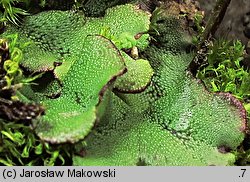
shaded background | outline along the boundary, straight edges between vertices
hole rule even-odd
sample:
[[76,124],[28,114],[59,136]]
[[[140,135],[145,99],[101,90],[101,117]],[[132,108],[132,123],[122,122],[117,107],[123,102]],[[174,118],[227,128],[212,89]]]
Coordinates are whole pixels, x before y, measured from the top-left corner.
[[[228,8],[224,18],[219,28],[216,33],[216,37],[221,37],[231,39],[240,39],[246,46],[250,39],[250,0],[231,0],[231,2]],[[205,11],[205,15],[209,15],[215,4],[216,0],[198,0],[202,9]],[[247,46],[250,47],[250,45]]]

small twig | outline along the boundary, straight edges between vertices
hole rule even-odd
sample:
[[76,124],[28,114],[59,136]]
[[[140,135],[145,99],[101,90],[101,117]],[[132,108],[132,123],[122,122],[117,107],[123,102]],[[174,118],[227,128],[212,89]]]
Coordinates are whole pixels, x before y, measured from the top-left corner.
[[[209,37],[214,36],[214,35],[223,19],[227,9],[231,1],[232,0],[217,0],[216,4],[214,8],[211,16],[210,16],[204,31],[202,34],[198,44],[197,45],[197,51],[201,50],[205,43],[209,38]],[[197,62],[197,54],[189,66],[189,70],[195,75],[199,67],[199,66],[203,64],[203,62],[202,60],[198,60]]]
[[201,39],[198,45],[198,51],[204,43],[209,37],[210,35],[213,36],[217,30],[219,26],[223,19],[226,12],[227,8],[229,5],[231,1],[232,0],[217,0],[216,5],[213,11],[211,16],[210,16],[204,31],[202,34]]

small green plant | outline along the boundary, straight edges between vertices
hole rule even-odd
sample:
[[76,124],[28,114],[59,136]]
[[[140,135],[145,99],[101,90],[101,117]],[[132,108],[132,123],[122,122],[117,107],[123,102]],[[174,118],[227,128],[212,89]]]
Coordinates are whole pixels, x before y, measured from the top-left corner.
[[204,31],[205,27],[203,25],[202,27],[202,22],[204,18],[204,16],[200,13],[199,12],[195,14],[194,19],[194,23],[197,28],[198,33],[200,34]]
[[[208,55],[207,57],[208,61],[207,65],[198,71],[197,77],[203,81],[208,89],[213,92],[230,92],[237,98],[242,101],[248,115],[248,118],[250,118],[250,105],[249,101],[250,97],[250,73],[248,69],[244,68],[241,62],[242,62],[244,54],[244,45],[239,41],[230,42],[230,41],[220,39],[215,41],[214,44],[209,47]],[[244,151],[243,147],[236,152],[237,158],[237,162],[240,165],[249,165],[250,161],[250,151],[247,146]],[[246,142],[250,140],[246,139]]]
[[[8,45],[7,43],[10,54],[9,59],[4,61],[4,70],[6,71],[6,75],[5,77],[7,84],[7,88],[8,88],[13,84],[19,81],[22,77],[22,71],[19,66],[19,64],[23,57],[21,49],[25,47],[27,45],[21,45],[22,47],[19,46],[17,42],[18,35],[17,34],[13,34],[6,37],[6,38],[10,40],[10,42]],[[1,42],[3,42],[7,40],[1,39]]]
[[208,57],[207,55],[208,62],[207,66],[198,71],[197,76],[199,79],[203,80],[208,89],[214,92],[229,92],[239,99],[244,100],[248,100],[250,95],[250,76],[249,71],[245,69],[241,63],[243,59],[244,51],[244,45],[239,41],[231,42],[224,40],[217,40],[209,48]]
[[0,120],[0,164],[8,166],[19,165],[29,165],[27,166],[36,165],[41,165],[52,166],[56,164],[59,165],[65,165],[65,159],[70,157],[70,153],[66,146],[61,145],[60,147],[55,147],[46,143],[42,142],[34,133],[29,126],[19,123]]
[[[0,118],[0,164],[8,166],[19,165],[58,165],[65,165],[65,158],[70,158],[70,151],[63,145],[56,147],[42,141],[37,137],[32,129],[31,129],[29,120],[24,120],[19,118],[15,114],[14,119]],[[0,81],[7,84],[2,88],[0,92],[8,93],[11,94],[11,98],[4,96],[7,94],[1,94],[0,99],[0,105],[2,109],[1,112],[8,112],[6,116],[11,115],[11,108],[15,108],[18,113],[22,112],[21,115],[26,115],[26,111],[27,109],[29,114],[33,108],[37,107],[33,103],[32,105],[21,103],[18,99],[20,94],[19,89],[25,84],[31,84],[37,78],[41,76],[41,73],[35,76],[25,77],[20,67],[20,62],[23,58],[23,51],[29,44],[29,42],[25,43],[21,43],[18,39],[18,34],[11,34],[0,39],[1,51],[6,52],[1,54],[1,59],[2,63],[1,73],[5,73],[5,76],[3,76]],[[4,54],[8,55],[7,57],[3,56]],[[23,109],[18,110],[21,106]]]
[[46,0],[40,0],[39,6],[41,7],[45,7],[46,3]]
[[198,44],[201,37],[200,37],[204,31],[205,29],[206,28],[202,25],[203,23],[203,21],[204,17],[201,13],[197,12],[194,17],[194,24],[197,30],[198,35],[197,36],[193,36],[192,38],[192,42],[196,45]]
[[15,7],[16,4],[21,3],[29,3],[29,0],[1,0],[0,5],[3,9],[4,10],[3,15],[0,21],[3,22],[9,21],[10,22],[18,26],[19,20],[20,15],[28,15],[29,13],[21,8]]
[[[22,43],[18,42],[18,34],[11,34],[4,37],[7,39],[0,39],[1,44],[2,43],[6,42],[7,48],[8,48],[10,53],[9,58],[9,59],[4,61],[3,67],[6,72],[5,79],[7,84],[5,88],[2,89],[8,89],[11,87],[15,87],[19,88],[20,87],[24,84],[29,84],[36,79],[40,77],[43,73],[33,76],[31,76],[27,78],[23,76],[23,72],[21,68],[20,67],[20,63],[23,58],[23,54],[22,50],[30,44],[30,42]],[[7,41],[8,39],[8,43]]]

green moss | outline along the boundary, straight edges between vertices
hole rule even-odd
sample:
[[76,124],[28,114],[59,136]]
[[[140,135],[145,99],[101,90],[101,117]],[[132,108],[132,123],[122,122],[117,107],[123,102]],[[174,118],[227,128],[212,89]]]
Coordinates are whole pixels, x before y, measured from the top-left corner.
[[127,68],[127,73],[126,73],[120,77],[118,77],[114,85],[114,88],[118,90],[120,92],[140,92],[144,90],[151,81],[151,79],[153,75],[153,70],[150,65],[148,61],[146,60],[141,59],[135,60],[130,57],[124,53],[122,54],[125,59],[125,63]]
[[[72,152],[65,149],[69,147],[62,146],[58,147],[51,146],[39,139],[29,125],[31,119],[35,119],[43,112],[43,108],[38,105],[31,102],[19,92],[23,85],[31,84],[37,77],[37,76],[24,77],[23,72],[19,66],[19,62],[22,60],[23,50],[28,44],[21,44],[18,40],[17,34],[10,35],[5,39],[1,39],[1,59],[2,63],[0,66],[1,77],[0,102],[1,111],[0,128],[0,163],[7,166],[18,165],[53,165],[70,164]],[[22,103],[18,100],[24,101]],[[69,162],[65,162],[66,159]]]
[[105,14],[105,10],[113,6],[121,4],[129,3],[131,1],[129,0],[112,0],[114,1],[106,0],[86,0],[88,1],[83,1],[83,7],[87,16],[94,17],[99,17],[104,15]]
[[22,15],[28,15],[28,12],[20,8],[16,7],[16,4],[21,3],[27,3],[30,1],[26,0],[2,0],[0,3],[0,5],[3,9],[3,16],[2,16],[0,21],[3,22],[9,21],[17,26],[20,22],[19,16]]
[[[104,17],[94,18],[86,17],[71,11],[50,11],[37,14],[26,18],[20,28],[10,27],[3,36],[16,32],[20,33],[20,42],[32,42],[25,50],[21,65],[30,72],[46,72],[36,83],[44,85],[29,85],[20,89],[19,98],[27,102],[31,100],[41,103],[45,108],[45,115],[32,120],[32,125],[41,140],[59,144],[67,142],[74,143],[83,140],[82,144],[84,149],[75,144],[75,153],[86,154],[82,159],[77,154],[72,157],[74,165],[176,165],[233,165],[236,157],[233,152],[238,147],[245,137],[246,122],[245,111],[240,102],[228,94],[214,94],[207,92],[202,84],[186,71],[194,55],[186,51],[191,43],[191,36],[186,31],[184,20],[176,15],[172,15],[167,9],[159,8],[152,18],[153,28],[158,32],[150,37],[153,42],[149,44],[150,14],[133,5],[129,4],[114,7],[106,10]],[[58,149],[54,148],[49,158],[41,158],[49,165],[56,164],[57,159],[63,160],[65,156],[60,156],[61,150],[60,145]],[[1,132],[3,136],[18,144],[22,141],[22,132],[13,135],[11,131]],[[44,156],[41,143],[35,145],[34,154]],[[135,48],[139,49],[138,59],[133,59],[124,52],[132,55]],[[23,152],[25,157],[31,152]],[[12,161],[6,159],[2,161]]]
[[[43,12],[37,15],[27,17],[23,25],[18,30],[14,27],[9,28],[5,34],[9,34],[13,32],[19,32],[21,42],[31,42],[30,47],[24,53],[24,62],[22,62],[23,66],[32,71],[37,71],[52,70],[54,67],[54,63],[71,62],[76,60],[69,55],[77,57],[81,50],[84,40],[87,35],[93,35],[100,34],[104,27],[108,27],[111,35],[115,36],[117,38],[117,42],[121,42],[124,38],[123,34],[130,35],[131,38],[139,33],[148,31],[150,22],[149,19],[150,15],[132,5],[128,5],[124,6],[120,6],[116,7],[111,10],[107,10],[105,18],[86,18],[79,14],[70,12],[56,11]],[[148,35],[144,34],[140,39],[136,40],[139,48],[144,49],[148,44]],[[126,46],[126,48],[132,48],[133,44]],[[71,30],[74,26],[74,31]]]
[[[250,111],[249,104],[250,82],[250,78],[249,71],[242,62],[244,55],[244,48],[243,44],[239,41],[231,41],[220,39],[218,40],[214,40],[213,44],[210,44],[208,48],[207,59],[207,64],[200,68],[197,74],[197,77],[202,80],[208,89],[212,92],[229,92],[233,94],[237,98],[242,101],[245,108],[247,112],[249,119]],[[241,149],[237,151],[237,163],[241,165],[245,165],[249,164],[249,136],[247,136],[243,145]],[[248,126],[249,128],[249,121]]]
[[[109,106],[95,131],[88,137],[85,149],[88,155],[83,158],[74,157],[74,165],[137,165],[138,161],[143,160],[148,165],[234,165],[235,157],[232,153],[223,154],[218,151],[218,148],[225,146],[235,150],[244,138],[244,134],[240,132],[241,122],[241,117],[238,110],[224,99],[223,96],[214,96],[205,91],[203,86],[185,73],[185,69],[179,71],[177,66],[168,68],[163,64],[171,65],[169,61],[175,61],[171,64],[183,64],[184,56],[179,57],[156,50],[158,60],[162,63],[155,72],[152,84],[146,90],[141,98],[142,100],[139,105],[136,100],[131,101],[130,99],[123,101],[113,94],[106,97],[109,99]],[[140,108],[148,104],[148,108],[143,111],[138,111],[138,109],[134,109],[128,104],[136,105]],[[172,77],[170,70],[173,72],[176,77]],[[152,58],[151,63],[156,62]],[[131,103],[126,104],[129,100]]]
[[[127,166],[140,164],[141,161],[148,165],[158,166],[173,165],[233,165],[235,161],[235,154],[228,152],[221,152],[226,149],[236,150],[244,138],[244,132],[240,131],[244,128],[246,124],[243,116],[244,112],[238,102],[238,108],[232,103],[236,102],[231,95],[223,94],[218,95],[207,92],[202,84],[191,76],[186,70],[194,55],[186,53],[186,48],[190,43],[187,33],[182,28],[182,21],[168,15],[164,15],[163,19],[157,28],[159,35],[154,36],[155,41],[159,41],[160,45],[154,46],[152,45],[144,51],[147,58],[154,71],[151,83],[143,93],[130,95],[119,93],[115,95],[111,92],[107,93],[105,98],[109,104],[98,125],[86,140],[87,144],[84,148],[87,155],[82,158],[74,156],[74,165],[123,165]],[[165,34],[166,29],[170,32]],[[173,25],[175,29],[170,29]]]
[[43,142],[34,134],[33,130],[31,130],[29,126],[25,126],[25,124],[20,124],[13,122],[8,122],[1,120],[1,132],[0,137],[1,135],[0,159],[0,163],[7,166],[20,165],[30,166],[39,165],[44,165],[48,166],[55,165],[71,165],[71,154],[72,152],[69,145],[53,146]]
[[[30,41],[30,45],[26,50],[21,64],[30,71],[37,72],[48,71],[53,72],[52,80],[41,88],[33,86],[22,90],[24,94],[31,99],[38,101],[44,105],[46,109],[46,115],[40,119],[38,123],[33,123],[36,127],[36,131],[42,139],[53,143],[72,142],[72,143],[84,138],[90,131],[96,119],[96,106],[103,93],[108,82],[124,72],[125,66],[120,51],[116,48],[114,44],[104,37],[95,35],[102,31],[102,27],[109,27],[111,34],[117,37],[118,43],[125,39],[123,35],[127,34],[133,37],[139,33],[148,31],[150,14],[138,9],[133,5],[126,5],[107,10],[105,18],[86,18],[79,14],[66,11],[53,11],[45,12],[32,16],[26,18],[23,25],[19,28],[12,27],[7,30],[4,35],[8,34],[14,31],[21,33],[20,42]],[[58,86],[57,79],[63,87],[60,89],[59,98],[46,98],[50,95],[57,94]],[[145,37],[137,40],[145,42],[144,45],[149,44]],[[147,79],[141,86],[145,87],[150,78]],[[133,48],[132,44],[125,48]]]
[[208,64],[201,69],[197,74],[197,77],[203,80],[208,89],[214,92],[220,91],[227,92],[231,92],[233,95],[242,100],[246,100],[249,99],[250,89],[250,82],[249,71],[243,67],[242,63],[244,51],[244,47],[239,40],[233,43],[225,40],[218,40],[213,43],[209,48],[208,57]]
[[[107,40],[101,37],[91,36],[86,38],[81,57],[81,59],[76,62],[65,72],[65,76],[62,80],[64,84],[60,98],[56,99],[46,99],[42,102],[47,109],[46,115],[40,120],[37,126],[37,133],[42,139],[54,143],[67,142],[75,142],[85,137],[90,131],[96,119],[95,108],[99,101],[99,93],[102,89],[112,77],[120,73],[124,68],[124,64],[119,54],[115,48],[112,48],[112,44]],[[107,47],[111,48],[113,49],[107,49]]]

